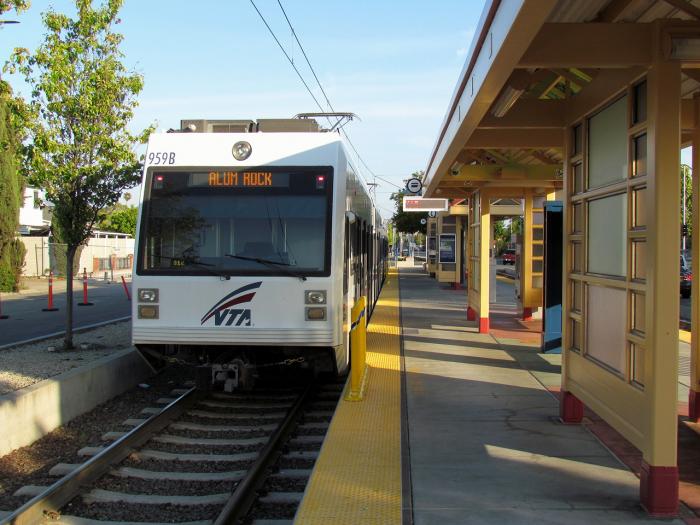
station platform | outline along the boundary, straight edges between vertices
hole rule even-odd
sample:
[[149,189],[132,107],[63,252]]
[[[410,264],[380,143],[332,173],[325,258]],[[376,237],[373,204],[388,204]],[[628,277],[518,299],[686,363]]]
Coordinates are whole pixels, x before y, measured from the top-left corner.
[[[507,310],[495,312],[492,334],[479,334],[476,324],[466,320],[465,290],[453,290],[428,277],[420,268],[406,265],[390,273],[368,328],[368,355],[369,377],[363,402],[340,402],[296,518],[296,524],[441,524],[644,523],[654,521],[639,506],[639,480],[633,469],[634,455],[596,415],[587,412],[584,425],[563,425],[558,418],[560,356],[539,354],[539,339],[527,324],[509,322]],[[682,506],[680,517],[664,523],[699,523],[687,506]],[[695,449],[700,451],[700,440],[692,431]]]

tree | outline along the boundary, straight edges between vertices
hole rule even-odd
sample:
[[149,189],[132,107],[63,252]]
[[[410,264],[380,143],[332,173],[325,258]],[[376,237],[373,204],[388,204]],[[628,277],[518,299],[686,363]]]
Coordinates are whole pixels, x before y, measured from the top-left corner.
[[0,0],[0,15],[8,11],[13,9],[18,13],[25,10],[29,8],[30,2],[27,0]]
[[[683,198],[685,195],[685,224],[687,227],[687,239],[692,239],[693,230],[692,209],[693,211],[692,200],[693,191],[692,188],[692,169],[687,164],[681,164],[681,194],[680,198],[681,206],[681,214],[680,221],[682,225],[684,223],[683,218],[684,207]],[[685,194],[683,194],[683,184],[685,181]]]
[[[395,201],[396,210],[391,220],[396,228],[397,232],[410,233],[414,233],[419,232],[425,234],[427,231],[427,224],[421,224],[421,219],[427,219],[427,213],[403,212],[403,197],[412,195],[403,189],[398,192],[391,195],[391,199]],[[424,175],[424,171],[416,171],[410,177],[422,179]]]
[[19,285],[17,277],[21,274],[16,267],[15,258],[11,256],[15,251],[12,246],[18,227],[19,215],[24,187],[23,180],[17,168],[16,156],[17,146],[17,139],[11,119],[11,92],[6,84],[2,83],[0,97],[0,291],[16,291]]
[[[21,100],[13,97],[10,85],[0,79],[0,291],[18,291],[19,279],[24,261],[18,263],[17,256],[22,253],[23,245],[19,247],[15,238],[24,188],[24,181],[18,169],[18,152],[21,146],[23,122],[19,117],[23,116]],[[29,3],[25,0],[0,0],[0,15],[12,10],[19,12],[28,9]]]
[[107,0],[101,7],[93,8],[91,0],[76,0],[77,17],[73,19],[51,9],[42,16],[47,33],[41,46],[32,54],[26,49],[15,49],[10,62],[10,72],[19,71],[33,90],[29,106],[36,118],[30,125],[27,153],[27,166],[30,183],[44,190],[48,201],[53,204],[53,220],[62,242],[66,244],[67,272],[67,305],[65,349],[73,348],[73,264],[77,248],[86,242],[101,210],[115,203],[124,190],[134,186],[139,182],[140,165],[133,150],[135,144],[146,139],[150,128],[138,135],[131,134],[126,128],[137,104],[136,97],[143,87],[143,77],[127,70],[121,62],[123,55],[119,49],[123,36],[112,31],[123,0]]
[[129,234],[135,237],[138,212],[138,207],[131,207],[119,204],[117,204],[110,209],[102,216],[98,226],[99,230],[111,231]]

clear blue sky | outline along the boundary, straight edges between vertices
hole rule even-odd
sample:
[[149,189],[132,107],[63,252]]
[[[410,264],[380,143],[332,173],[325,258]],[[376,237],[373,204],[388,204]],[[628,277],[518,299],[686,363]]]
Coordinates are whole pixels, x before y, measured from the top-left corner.
[[[411,172],[425,168],[483,7],[484,0],[397,1],[281,0],[284,7],[336,111],[352,111],[362,119],[345,127],[371,171],[400,185]],[[178,126],[181,118],[261,118],[292,117],[295,113],[317,111],[316,106],[248,0],[203,0],[195,3],[182,0],[125,0],[117,30],[124,35],[125,64],[143,75],[146,82],[132,128],[139,129],[155,121],[161,130]],[[74,13],[71,0],[32,0],[32,8],[18,16],[8,13],[4,19],[18,19],[21,23],[0,28],[0,57],[5,61],[15,46],[36,49],[45,33],[40,16],[51,6],[59,12]],[[276,0],[254,0],[319,100],[323,99],[284,18]],[[379,180],[377,198],[383,217],[389,217],[393,208],[388,195],[397,188]],[[5,76],[19,92],[26,92],[20,80]]]

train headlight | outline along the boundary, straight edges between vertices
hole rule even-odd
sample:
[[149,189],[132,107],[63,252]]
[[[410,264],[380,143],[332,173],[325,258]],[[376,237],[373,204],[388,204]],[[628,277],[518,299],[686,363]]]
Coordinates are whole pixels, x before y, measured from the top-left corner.
[[147,303],[153,303],[158,302],[159,289],[151,288],[139,288],[137,292],[138,302]]
[[159,319],[159,309],[158,305],[138,305],[138,319]]
[[239,141],[234,144],[232,149],[232,153],[235,159],[241,161],[245,160],[251,155],[252,151],[252,146],[248,142],[244,141]]
[[305,293],[305,304],[326,304],[327,296],[325,290],[306,290]]
[[306,320],[311,321],[322,321],[326,320],[326,307],[306,307]]

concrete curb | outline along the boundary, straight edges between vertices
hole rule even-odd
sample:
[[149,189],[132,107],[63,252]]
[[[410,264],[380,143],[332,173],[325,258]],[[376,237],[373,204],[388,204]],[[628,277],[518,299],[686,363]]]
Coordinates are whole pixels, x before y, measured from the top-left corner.
[[0,420],[2,424],[0,435],[0,457],[16,449],[30,444],[63,424],[145,380],[153,374],[154,370],[142,356],[134,349],[126,349],[104,358],[94,361],[79,368],[42,381],[28,387],[0,396]]
[[[44,340],[62,337],[65,335],[65,331],[59,331],[31,338],[0,345],[0,350],[3,350],[37,342]],[[126,321],[131,319],[131,315],[122,317],[76,327],[73,328],[73,333],[77,333],[108,325],[111,324]]]

